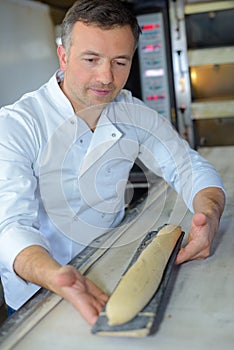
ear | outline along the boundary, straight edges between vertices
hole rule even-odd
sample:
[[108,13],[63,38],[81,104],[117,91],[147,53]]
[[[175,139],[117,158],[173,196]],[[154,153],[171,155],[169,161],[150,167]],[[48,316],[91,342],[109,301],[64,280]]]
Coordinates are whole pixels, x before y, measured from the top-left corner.
[[59,45],[57,49],[58,58],[59,58],[60,69],[63,71],[67,70],[66,69],[67,61],[67,57],[65,49],[62,45]]

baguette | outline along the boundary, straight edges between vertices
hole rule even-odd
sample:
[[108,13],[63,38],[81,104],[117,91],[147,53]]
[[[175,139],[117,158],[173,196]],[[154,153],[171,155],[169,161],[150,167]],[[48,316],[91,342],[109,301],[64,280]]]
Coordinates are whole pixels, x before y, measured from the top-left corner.
[[110,297],[106,305],[106,314],[108,319],[108,323],[110,326],[123,324],[134,318],[145,306],[157,290],[162,278],[164,270],[177,241],[181,234],[181,227],[174,225],[167,225],[162,228],[150,244],[146,247],[137,260],[122,277],[113,293]]

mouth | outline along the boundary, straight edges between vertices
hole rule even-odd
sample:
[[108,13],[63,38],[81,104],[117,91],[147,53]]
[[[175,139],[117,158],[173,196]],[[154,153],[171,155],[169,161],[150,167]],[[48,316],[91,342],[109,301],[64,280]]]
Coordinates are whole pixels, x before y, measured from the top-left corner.
[[109,89],[104,89],[90,88],[90,89],[94,95],[95,94],[97,96],[104,97],[109,95],[113,90]]

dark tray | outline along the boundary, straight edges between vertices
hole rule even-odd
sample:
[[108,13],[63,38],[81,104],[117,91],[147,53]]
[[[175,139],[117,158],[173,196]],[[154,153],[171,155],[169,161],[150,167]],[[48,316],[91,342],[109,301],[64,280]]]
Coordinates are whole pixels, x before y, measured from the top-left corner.
[[[146,306],[140,311],[136,317],[128,322],[121,325],[113,326],[108,326],[108,319],[105,312],[105,306],[99,316],[91,331],[94,334],[108,336],[142,337],[150,335],[156,332],[163,315],[163,312],[168,302],[178,268],[174,263],[182,242],[184,236],[184,232],[182,232],[177,242],[165,268],[161,282],[156,292]],[[132,266],[146,246],[152,241],[159,231],[157,231],[152,231],[147,234],[137,249],[132,259],[125,272]]]

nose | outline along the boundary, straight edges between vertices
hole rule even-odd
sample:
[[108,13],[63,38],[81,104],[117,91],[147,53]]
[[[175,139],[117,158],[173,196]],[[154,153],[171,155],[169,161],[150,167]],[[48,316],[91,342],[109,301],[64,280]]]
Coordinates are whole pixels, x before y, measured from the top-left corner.
[[113,82],[113,76],[112,67],[110,62],[103,62],[99,67],[97,76],[96,80],[100,83],[104,85],[107,85]]

